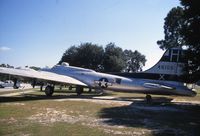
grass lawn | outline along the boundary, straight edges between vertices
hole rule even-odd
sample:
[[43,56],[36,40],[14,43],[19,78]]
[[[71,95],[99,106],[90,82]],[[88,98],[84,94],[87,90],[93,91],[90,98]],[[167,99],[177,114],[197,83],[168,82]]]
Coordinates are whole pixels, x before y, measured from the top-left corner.
[[[156,101],[151,104],[145,104],[144,99],[145,95],[137,94],[110,92],[104,95],[113,100],[108,100],[95,93],[90,94],[86,93],[79,97],[72,91],[65,90],[61,92],[58,88],[53,96],[49,98],[44,95],[44,93],[36,89],[36,91],[24,95],[5,97],[0,97],[0,136],[16,136],[20,135],[25,136],[33,136],[44,135],[53,136],[57,135],[84,136],[123,136],[125,135],[130,136],[134,135],[139,136],[144,135],[148,136],[179,135],[183,135],[200,136],[200,103],[200,97],[199,90],[196,97],[193,97],[153,96],[154,101],[162,99],[164,101]],[[171,103],[167,101],[172,99],[185,102],[173,102]],[[189,103],[194,101],[198,103]]]

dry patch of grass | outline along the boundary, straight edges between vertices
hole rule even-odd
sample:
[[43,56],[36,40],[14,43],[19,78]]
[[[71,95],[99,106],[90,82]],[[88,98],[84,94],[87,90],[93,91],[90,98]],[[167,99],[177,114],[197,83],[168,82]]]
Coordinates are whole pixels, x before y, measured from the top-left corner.
[[[8,97],[4,98],[0,97],[1,101],[0,106],[0,135],[25,135],[29,136],[40,135],[77,135],[75,136],[83,135],[98,136],[107,135],[111,136],[115,135],[120,136],[126,135],[131,136],[151,135],[155,136],[164,135],[199,135],[200,121],[200,105],[188,103],[188,101],[193,101],[192,98],[185,97],[175,98],[179,100],[183,98],[186,102],[165,103],[157,102],[150,104],[146,104],[144,101],[144,95],[138,94],[133,94],[109,92],[108,96],[103,97],[95,94],[84,94],[84,96],[77,97],[75,93],[71,92],[68,94],[64,91],[57,90],[54,96],[50,98],[45,97],[43,92],[37,91],[25,95]],[[198,93],[196,101],[200,101]],[[159,99],[160,96],[155,96],[155,99]]]

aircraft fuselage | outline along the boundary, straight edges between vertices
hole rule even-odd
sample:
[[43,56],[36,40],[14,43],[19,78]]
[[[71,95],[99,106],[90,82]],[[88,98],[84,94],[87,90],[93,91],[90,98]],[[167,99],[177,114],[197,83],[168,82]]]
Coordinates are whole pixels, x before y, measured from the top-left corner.
[[97,72],[93,71],[93,70],[76,67],[70,66],[66,66],[58,65],[53,67],[50,71],[58,74],[65,75],[72,77],[86,84],[91,88],[98,89],[109,90],[125,92],[141,93],[148,94],[170,95],[176,95],[191,96],[195,96],[196,94],[195,92],[185,86],[184,85],[183,83],[175,81],[165,81],[161,79],[159,80],[140,78],[133,78],[120,76],[116,75]]

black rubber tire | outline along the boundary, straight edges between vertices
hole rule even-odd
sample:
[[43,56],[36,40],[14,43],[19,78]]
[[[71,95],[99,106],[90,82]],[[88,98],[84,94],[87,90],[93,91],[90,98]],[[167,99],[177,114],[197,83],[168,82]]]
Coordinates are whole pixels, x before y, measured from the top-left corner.
[[147,103],[151,103],[152,102],[152,98],[151,95],[147,94],[146,97],[146,101]]
[[54,87],[49,85],[47,87],[46,85],[45,92],[46,96],[52,96],[54,92]]
[[13,86],[13,89],[18,89],[20,87],[16,86]]
[[83,87],[79,86],[76,87],[76,92],[79,97],[83,92]]
[[91,93],[92,92],[92,88],[89,88],[88,92]]
[[72,86],[69,86],[69,90],[72,90]]

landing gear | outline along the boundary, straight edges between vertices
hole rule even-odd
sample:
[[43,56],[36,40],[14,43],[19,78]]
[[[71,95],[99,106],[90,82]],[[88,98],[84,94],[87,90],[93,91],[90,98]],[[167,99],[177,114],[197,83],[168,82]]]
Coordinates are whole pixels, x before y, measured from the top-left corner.
[[147,94],[146,97],[146,101],[147,103],[151,103],[152,102],[152,98],[151,95]]
[[99,94],[99,95],[103,95],[104,94],[104,90],[101,88],[97,89],[95,89],[95,92]]
[[72,86],[70,84],[69,89],[70,90],[72,90]]
[[88,92],[91,93],[92,92],[92,88],[89,88]]
[[46,96],[52,96],[54,92],[54,86],[48,85],[47,87],[46,85],[45,92]]
[[62,90],[63,86],[64,85],[60,85],[60,90]]
[[43,85],[44,84],[40,85],[40,91],[42,91],[43,87]]
[[83,92],[83,87],[79,86],[76,86],[76,92],[79,97]]
[[13,87],[14,89],[18,89],[20,87],[18,86],[17,85],[17,79],[16,77],[13,81],[14,83]]
[[35,88],[36,84],[36,80],[34,79],[31,85],[32,85],[33,88]]

